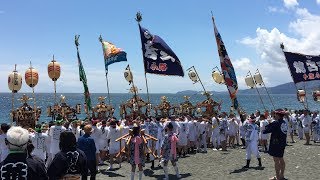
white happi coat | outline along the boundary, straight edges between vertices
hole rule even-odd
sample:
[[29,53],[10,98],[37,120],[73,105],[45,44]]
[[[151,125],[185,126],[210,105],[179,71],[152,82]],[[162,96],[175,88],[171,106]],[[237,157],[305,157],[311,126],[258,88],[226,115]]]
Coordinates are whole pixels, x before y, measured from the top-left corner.
[[220,137],[219,130],[220,132],[219,128],[219,124],[218,120],[214,117],[212,119],[212,131],[211,140],[213,144],[214,147],[216,147],[220,145]]
[[76,127],[71,126],[70,128],[71,132],[75,135],[76,139],[77,141],[80,136],[79,132],[78,131],[78,126]]
[[34,151],[33,149],[32,154],[33,155],[39,158],[45,162],[46,158],[46,153],[49,149],[48,145],[49,143],[49,136],[45,133],[35,133],[30,135],[30,139],[34,147]]
[[226,135],[228,128],[228,123],[226,118],[224,118],[220,120],[219,129],[220,129],[219,134],[220,132],[220,141],[224,141],[228,139],[226,139],[227,137],[226,138],[227,133]]
[[156,142],[156,149],[158,152],[159,155],[160,153],[161,145],[165,134],[164,132],[164,128],[162,123],[158,122],[156,123],[157,127],[157,134],[156,138],[159,140]]
[[199,142],[206,146],[207,128],[207,123],[203,121],[200,123],[199,122],[198,130],[198,134]]
[[[129,126],[127,126],[123,124],[123,125],[120,126],[120,132],[121,136],[120,137],[124,135],[129,133],[129,128],[130,130]],[[121,142],[121,148],[123,148],[126,144],[126,140],[124,139],[122,139]]]
[[96,126],[92,126],[93,132],[92,131],[91,136],[95,143],[96,149],[96,153],[99,153],[99,148],[100,150],[99,145],[100,138],[102,133],[100,128]]
[[107,135],[108,137],[109,127],[105,126],[101,126],[100,129],[101,130],[100,139],[98,140],[99,142],[99,150],[103,151],[107,151],[108,150]]
[[233,121],[232,119],[228,121],[228,135],[231,136],[236,136],[238,129],[238,124],[235,119]]
[[259,127],[254,123],[246,122],[244,125],[245,132],[246,148],[246,159],[249,160],[251,159],[251,154],[254,154],[257,158],[261,158],[260,157],[258,146],[258,137]]
[[311,129],[311,124],[312,120],[310,116],[309,115],[305,116],[303,113],[300,117],[301,122],[302,120],[302,125],[304,133],[310,133]]
[[120,129],[118,126],[115,128],[110,127],[109,130],[108,134],[107,139],[110,140],[109,149],[109,153],[111,154],[115,154],[119,152],[120,150],[120,144],[119,140],[118,142],[114,141],[122,136],[121,135]]
[[188,122],[186,121],[182,121],[184,122],[179,122],[178,137],[179,140],[178,143],[179,146],[186,146],[188,143]]
[[260,127],[259,138],[262,140],[268,140],[269,139],[269,135],[267,134],[263,134],[263,130],[264,131],[266,126],[269,124],[267,120],[265,119],[266,120],[261,120],[260,123]]
[[49,131],[50,141],[51,145],[50,143],[50,152],[52,156],[52,160],[54,158],[55,154],[57,154],[60,150],[59,146],[60,138],[60,134],[65,131],[66,131],[66,128],[62,126],[51,126]]
[[189,128],[188,135],[188,140],[192,142],[195,142],[196,140],[196,136],[197,132],[196,131],[195,122],[192,120],[188,122],[188,130]]

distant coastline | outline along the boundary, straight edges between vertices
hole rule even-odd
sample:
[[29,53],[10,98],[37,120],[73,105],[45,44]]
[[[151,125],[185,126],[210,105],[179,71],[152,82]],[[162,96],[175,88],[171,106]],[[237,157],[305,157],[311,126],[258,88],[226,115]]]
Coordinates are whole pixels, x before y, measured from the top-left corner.
[[[272,94],[296,94],[296,88],[293,82],[288,82],[290,83],[286,83],[273,87],[267,87],[269,93]],[[312,91],[318,89],[320,89],[320,81],[312,81],[314,82],[309,82],[305,84],[305,87],[306,91]],[[257,95],[257,91],[254,89],[243,89],[238,91],[238,94],[248,95],[252,94],[253,95]],[[200,91],[187,90],[183,91],[180,91],[175,94],[182,94],[189,95],[198,94],[202,93]],[[258,89],[260,94],[267,94],[265,88],[259,86]],[[229,92],[225,91],[220,92],[216,91],[210,91],[211,93],[216,94],[226,94]],[[303,83],[301,84],[297,84],[298,90],[299,88],[304,89],[304,85]]]

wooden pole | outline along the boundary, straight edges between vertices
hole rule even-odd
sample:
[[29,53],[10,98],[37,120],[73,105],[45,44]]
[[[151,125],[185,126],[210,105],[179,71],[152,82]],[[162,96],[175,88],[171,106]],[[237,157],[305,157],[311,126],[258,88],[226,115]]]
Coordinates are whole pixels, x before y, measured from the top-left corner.
[[[262,79],[262,83],[265,89],[270,100],[274,110],[275,110],[275,107],[272,99],[270,95],[266,86],[265,85],[264,81]],[[256,71],[261,75],[258,69]]]
[[[147,78],[145,66],[144,67],[145,81],[147,92],[148,105],[150,102],[150,96],[149,91]],[[142,20],[142,14],[139,12],[136,13],[136,17],[135,19],[138,23],[139,29],[140,27],[140,23]],[[142,59],[143,60],[143,64],[144,64],[144,60]],[[141,45],[142,47],[142,44]]]
[[[79,48],[77,47],[80,45],[78,41],[80,36],[81,35],[75,35],[75,43],[77,51],[78,61],[80,60]],[[86,110],[87,118],[90,119],[90,113],[89,115],[91,108],[90,110],[88,104],[86,104]],[[80,62],[78,62],[78,66],[80,67]],[[85,96],[85,101],[86,99],[86,94]]]
[[187,69],[187,71],[192,70],[196,73],[197,78],[199,81],[205,93],[207,93],[207,92],[198,74],[194,66],[191,66],[191,67]]
[[[254,82],[254,86],[259,96],[259,97],[264,109],[267,110],[261,96],[259,91],[255,83]],[[253,77],[250,71],[248,73],[251,77],[253,80]]]
[[[105,73],[107,85],[108,100],[109,104],[111,104],[111,101],[109,88],[108,75],[108,71],[106,67],[105,69]],[[103,46],[103,39],[101,35],[99,37],[99,41],[101,42],[102,48]]]

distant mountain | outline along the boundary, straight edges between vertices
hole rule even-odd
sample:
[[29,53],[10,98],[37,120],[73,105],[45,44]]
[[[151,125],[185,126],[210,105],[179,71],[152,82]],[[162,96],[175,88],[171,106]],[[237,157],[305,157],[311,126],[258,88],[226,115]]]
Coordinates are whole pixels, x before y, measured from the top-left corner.
[[[273,87],[269,87],[267,88],[269,93],[272,94],[296,94],[296,88],[293,82],[288,82],[290,83],[286,83]],[[320,89],[320,81],[313,81],[305,83],[305,87],[306,91],[312,91],[316,89]],[[257,91],[254,89],[244,89],[238,91],[238,94],[257,94]],[[180,91],[175,94],[184,94],[188,95],[195,94],[200,94],[201,92],[191,90],[188,90],[184,91]],[[265,88],[258,86],[259,93],[262,94],[267,94]],[[304,89],[304,83],[298,83],[297,85],[298,89]],[[227,91],[223,92],[218,92],[214,91],[211,93],[218,94],[222,94],[227,93]]]

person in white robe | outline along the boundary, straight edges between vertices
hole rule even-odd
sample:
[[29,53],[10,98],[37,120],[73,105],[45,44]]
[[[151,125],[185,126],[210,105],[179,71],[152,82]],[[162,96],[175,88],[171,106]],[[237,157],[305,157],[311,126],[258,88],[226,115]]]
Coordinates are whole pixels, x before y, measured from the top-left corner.
[[194,153],[196,148],[196,130],[195,123],[193,119],[193,118],[190,117],[188,124],[188,130],[189,128],[188,135],[188,141],[189,141],[188,143],[189,153]]
[[100,153],[100,164],[103,164],[106,159],[106,157],[108,149],[107,136],[108,136],[109,128],[107,125],[106,119],[105,121],[104,119],[101,123],[101,127],[100,128],[101,132],[100,137],[98,141]]
[[178,151],[179,155],[183,155],[185,157],[187,152],[186,149],[187,151],[188,137],[188,122],[187,118],[182,119],[182,117],[180,123],[179,121],[178,138],[179,139],[178,146]]
[[[199,141],[198,148],[198,152],[202,152],[207,153],[207,144],[206,140],[207,138],[206,139],[207,133],[207,123],[204,118],[199,118],[200,123],[198,127],[198,140],[199,138],[198,143]],[[201,148],[203,145],[203,149]]]
[[45,162],[48,149],[49,139],[48,135],[47,134],[42,132],[42,128],[40,124],[37,124],[35,128],[35,133],[30,134],[30,139],[34,147],[33,152],[32,150],[31,154],[37,157],[43,161],[44,162]]
[[269,124],[264,115],[261,115],[260,118],[260,130],[259,134],[260,144],[264,149],[264,152],[267,152],[268,150],[268,143],[269,135],[267,134],[263,134],[263,130],[264,131],[266,126]]
[[259,164],[259,168],[260,167],[262,166],[261,159],[258,147],[258,141],[259,137],[258,133],[259,131],[259,127],[253,122],[255,122],[255,118],[250,118],[244,126],[245,131],[246,147],[246,159],[247,161],[245,166],[243,167],[245,168],[249,168],[251,159],[251,154],[254,154],[258,160]]
[[59,146],[60,138],[60,134],[65,131],[66,131],[66,129],[65,127],[61,125],[63,120],[57,120],[56,123],[56,125],[50,127],[49,131],[50,141],[50,148],[51,158],[53,159],[55,156],[60,150]]
[[215,117],[213,117],[212,120],[212,132],[211,139],[213,147],[213,150],[218,150],[220,146],[220,134],[219,130],[220,132],[219,125],[219,119]]
[[228,127],[229,145],[229,147],[231,147],[235,148],[235,138],[239,128],[235,118],[234,114],[230,114],[229,116]]
[[306,141],[305,145],[310,145],[310,138],[311,128],[311,124],[312,120],[309,114],[309,111],[308,110],[304,110],[302,116],[301,114],[300,118],[302,122],[303,131],[305,135],[306,139]]
[[[110,127],[107,138],[109,143],[109,147],[110,161],[110,167],[107,169],[112,170],[113,170],[114,159],[116,156],[118,152],[119,154],[120,148],[120,142],[115,140],[121,137],[120,127],[116,125],[118,124],[113,120],[113,121],[110,122]],[[121,167],[120,159],[118,156],[119,167]]]

